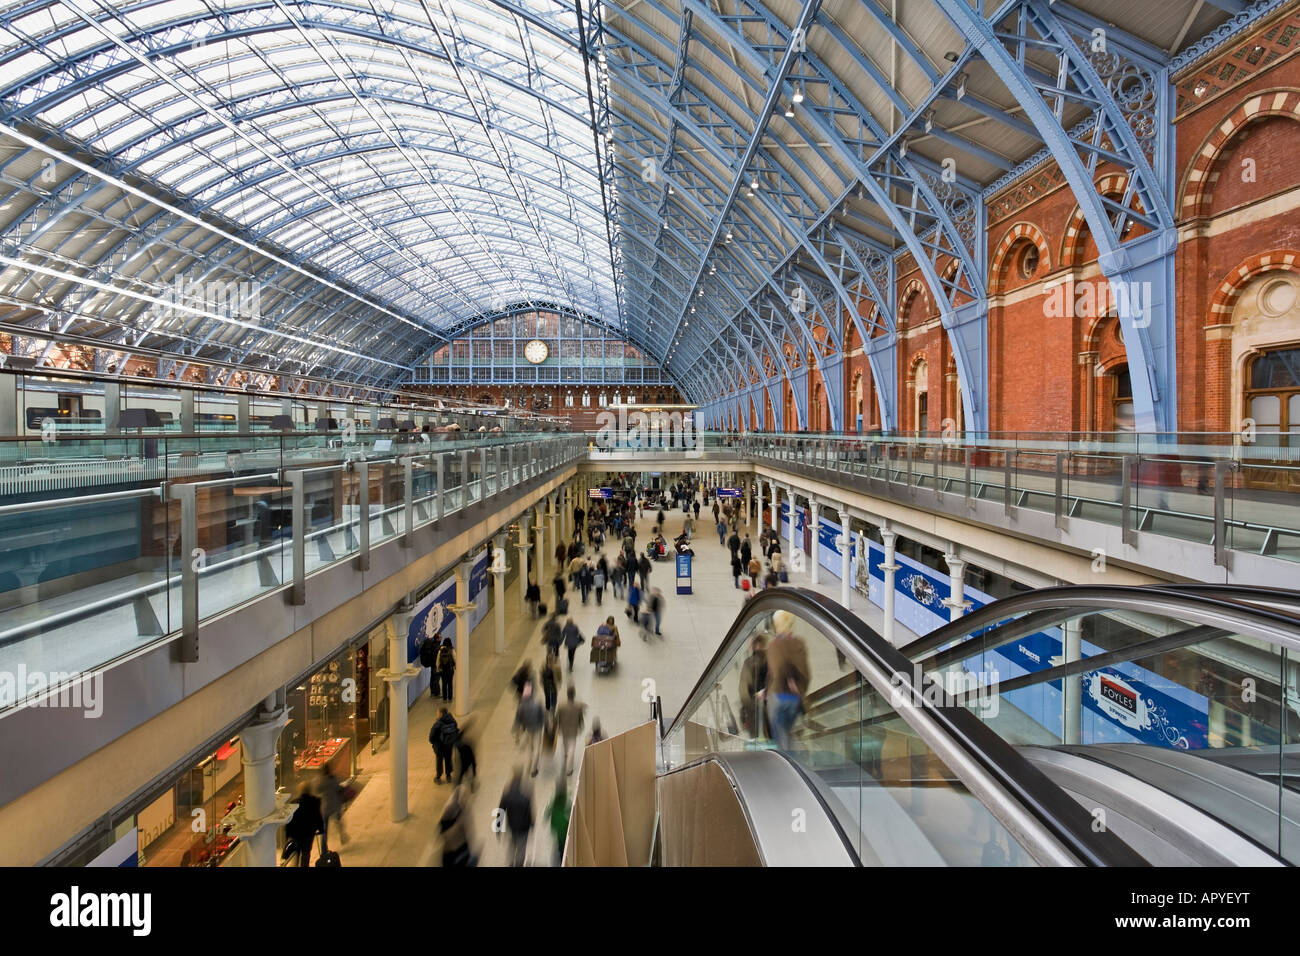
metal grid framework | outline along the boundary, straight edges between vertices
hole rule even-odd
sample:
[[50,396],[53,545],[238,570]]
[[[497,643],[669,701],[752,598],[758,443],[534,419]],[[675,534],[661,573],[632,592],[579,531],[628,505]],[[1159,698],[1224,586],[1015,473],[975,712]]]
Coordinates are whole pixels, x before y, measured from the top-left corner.
[[[38,346],[54,336],[169,352],[173,369],[204,358],[373,384],[423,380],[435,351],[477,323],[491,322],[518,302],[547,302],[607,328],[642,350],[714,423],[750,421],[769,402],[781,428],[806,427],[808,375],[815,366],[824,381],[832,429],[843,427],[842,362],[850,334],[865,347],[885,428],[897,425],[896,276],[915,265],[939,313],[957,367],[966,429],[988,427],[985,199],[1013,178],[1048,160],[1058,164],[1099,247],[1105,277],[1146,297],[1120,300],[1138,429],[1172,429],[1174,422],[1172,72],[1275,13],[1283,0],[1169,0],[1157,5],[1118,0],[278,0],[5,0],[0,15],[0,328]],[[255,315],[220,306],[210,291],[253,282],[259,292]],[[1120,192],[1101,194],[1093,187],[1102,169],[1119,175]],[[793,392],[796,422],[781,421],[786,382]]]

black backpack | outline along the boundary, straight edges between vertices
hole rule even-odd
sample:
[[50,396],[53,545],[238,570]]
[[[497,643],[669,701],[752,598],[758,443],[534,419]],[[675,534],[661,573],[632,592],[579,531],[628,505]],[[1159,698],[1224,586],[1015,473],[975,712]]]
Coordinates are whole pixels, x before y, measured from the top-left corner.
[[433,667],[435,663],[438,649],[438,642],[431,638],[427,638],[419,645],[419,659],[422,666],[427,667]]

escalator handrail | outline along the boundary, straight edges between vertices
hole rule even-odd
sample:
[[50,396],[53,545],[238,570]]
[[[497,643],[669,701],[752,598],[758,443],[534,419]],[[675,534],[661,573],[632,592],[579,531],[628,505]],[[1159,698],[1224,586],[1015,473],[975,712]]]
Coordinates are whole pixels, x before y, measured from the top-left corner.
[[1090,610],[1123,609],[1138,612],[1160,611],[1185,614],[1200,623],[1224,627],[1229,631],[1242,630],[1271,644],[1300,652],[1300,616],[1206,593],[1164,586],[1068,585],[1059,587],[1043,588],[994,601],[938,628],[898,649],[911,661],[923,661],[945,645],[959,646],[961,638],[974,638],[972,631],[985,630],[1020,614],[1076,606],[1083,612]]
[[803,588],[783,587],[761,591],[744,606],[664,736],[670,738],[699,706],[736,650],[737,641],[748,636],[751,619],[785,608],[798,617],[820,619],[828,625],[820,629],[824,637],[842,651],[869,683],[878,689],[893,677],[910,707],[897,709],[899,714],[933,750],[944,746],[976,780],[967,780],[950,759],[949,766],[978,797],[981,786],[988,798],[999,802],[988,808],[1009,830],[1013,821],[1039,829],[1079,863],[1096,866],[1144,866],[1146,861],[1109,830],[1094,831],[1093,818],[1081,805],[1051,781],[967,708],[957,705],[941,686],[915,687],[912,663],[857,616],[825,596]]

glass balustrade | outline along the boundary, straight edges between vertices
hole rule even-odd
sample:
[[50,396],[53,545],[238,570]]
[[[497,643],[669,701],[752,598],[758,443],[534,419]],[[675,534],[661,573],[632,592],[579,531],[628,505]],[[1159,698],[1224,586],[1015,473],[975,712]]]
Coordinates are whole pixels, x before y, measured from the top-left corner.
[[432,441],[395,441],[391,434],[155,434],[0,443],[0,498],[0,672],[71,673],[93,669],[171,633],[304,579],[313,572],[360,555],[411,530],[578,458],[587,449],[582,437],[562,434],[431,436]]

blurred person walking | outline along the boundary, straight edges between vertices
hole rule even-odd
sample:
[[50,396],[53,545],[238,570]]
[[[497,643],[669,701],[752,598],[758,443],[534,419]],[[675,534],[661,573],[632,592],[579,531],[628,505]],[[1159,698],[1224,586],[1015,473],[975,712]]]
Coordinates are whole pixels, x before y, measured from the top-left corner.
[[545,811],[555,843],[555,866],[561,866],[563,858],[571,812],[571,806],[564,781],[559,779],[556,784],[555,794]]
[[571,775],[576,764],[574,758],[577,741],[585,720],[586,705],[577,701],[575,688],[571,684],[566,690],[566,701],[559,706],[556,712],[556,720],[563,746],[563,769],[566,776]]
[[516,766],[511,781],[502,795],[499,805],[506,815],[506,829],[509,835],[509,852],[512,866],[521,867],[526,864],[527,845],[534,821],[534,814],[531,796],[523,778],[523,768]]

